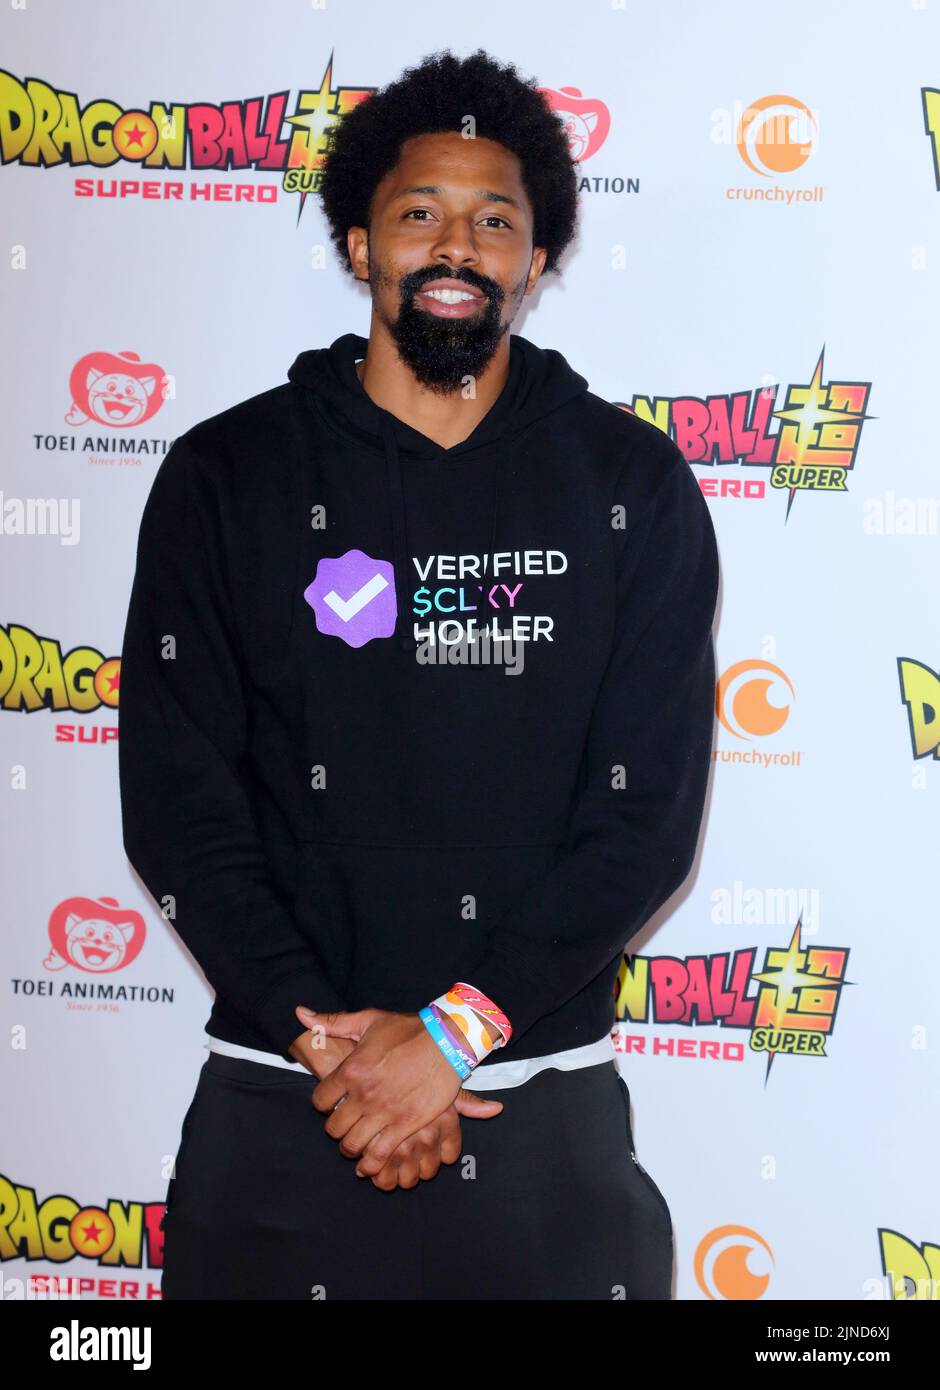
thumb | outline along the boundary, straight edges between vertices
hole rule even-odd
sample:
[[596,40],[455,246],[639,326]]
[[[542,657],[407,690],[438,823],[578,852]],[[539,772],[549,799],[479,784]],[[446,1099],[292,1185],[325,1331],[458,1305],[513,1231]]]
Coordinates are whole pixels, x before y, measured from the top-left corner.
[[495,1100],[487,1100],[474,1094],[465,1088],[461,1088],[454,1102],[457,1113],[465,1117],[485,1119],[498,1115],[503,1110],[503,1103]]
[[350,1038],[358,1041],[377,1016],[376,1011],[371,1009],[349,1012],[342,1011],[318,1013],[303,1006],[298,1006],[295,1011],[297,1017],[307,1028],[320,1030],[328,1037]]

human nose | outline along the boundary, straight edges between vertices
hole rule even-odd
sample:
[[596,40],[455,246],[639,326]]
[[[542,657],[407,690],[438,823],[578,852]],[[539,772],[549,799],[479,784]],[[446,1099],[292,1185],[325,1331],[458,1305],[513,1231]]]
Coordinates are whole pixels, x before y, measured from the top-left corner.
[[466,216],[455,214],[445,220],[431,249],[434,256],[439,257],[449,264],[455,265],[474,264],[479,259],[471,222]]

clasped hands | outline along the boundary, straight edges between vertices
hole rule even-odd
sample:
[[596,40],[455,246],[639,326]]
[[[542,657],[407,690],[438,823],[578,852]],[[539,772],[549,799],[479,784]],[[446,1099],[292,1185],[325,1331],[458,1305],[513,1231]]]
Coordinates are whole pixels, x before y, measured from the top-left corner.
[[395,1013],[377,1009],[319,1014],[299,1005],[294,1012],[307,1030],[287,1050],[320,1080],[312,1095],[312,1105],[326,1116],[325,1127],[346,1157],[359,1157],[356,1174],[370,1179],[379,1189],[410,1188],[437,1175],[441,1162],[455,1164],[461,1155],[460,1116],[488,1119],[502,1112],[502,1102],[484,1100],[463,1088],[460,1076],[444,1057],[417,1013]]

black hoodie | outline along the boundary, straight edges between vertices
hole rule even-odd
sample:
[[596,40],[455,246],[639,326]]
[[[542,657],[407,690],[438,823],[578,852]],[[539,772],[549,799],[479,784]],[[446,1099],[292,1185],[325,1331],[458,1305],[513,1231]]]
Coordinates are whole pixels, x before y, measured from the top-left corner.
[[718,581],[717,547],[706,503],[682,452],[658,429],[592,394],[560,353],[511,336],[509,378],[494,405],[465,441],[446,450],[375,404],[354,372],[367,340],[347,333],[326,349],[300,353],[284,383],[199,423],[178,438],[160,465],[144,508],[122,652],[119,752],[124,844],[130,860],[217,992],[206,1031],[223,1040],[282,1054],[302,1031],[293,1008],[416,1011],[461,979],[490,996],[511,1019],[512,1040],[491,1057],[523,1060],[600,1040],[613,1026],[615,980],[625,945],[689,874],[696,847],[710,762],[715,678],[711,631]]

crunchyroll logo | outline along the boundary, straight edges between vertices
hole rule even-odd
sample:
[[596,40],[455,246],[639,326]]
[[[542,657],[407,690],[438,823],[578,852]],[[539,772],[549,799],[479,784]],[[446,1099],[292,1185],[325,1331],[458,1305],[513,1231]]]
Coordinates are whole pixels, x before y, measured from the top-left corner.
[[735,1225],[717,1227],[702,1239],[695,1253],[694,1268],[696,1281],[708,1299],[724,1301],[755,1301],[763,1297],[768,1287],[775,1262],[770,1247],[764,1239],[750,1228]]
[[814,152],[818,141],[818,126],[813,111],[796,98],[780,95],[762,97],[745,110],[737,126],[736,143],[740,157],[753,172],[769,178],[792,173],[803,166]]
[[734,664],[723,673],[718,682],[716,696],[716,712],[723,726],[737,738],[751,740],[776,734],[786,723],[795,694],[791,681],[782,669],[767,660],[749,659]]

